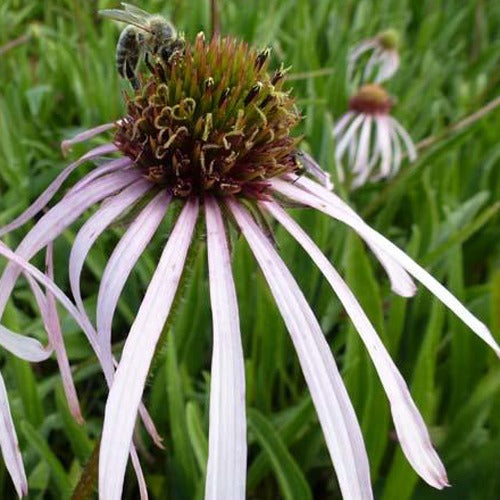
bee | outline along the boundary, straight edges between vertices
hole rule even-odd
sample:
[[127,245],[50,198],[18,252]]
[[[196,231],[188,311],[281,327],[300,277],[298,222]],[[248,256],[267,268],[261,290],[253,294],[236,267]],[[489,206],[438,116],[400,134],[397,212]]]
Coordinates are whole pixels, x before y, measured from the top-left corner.
[[168,62],[174,53],[182,52],[184,48],[184,39],[178,36],[177,32],[173,25],[161,15],[153,15],[135,6],[125,3],[121,3],[125,10],[109,9],[99,11],[100,15],[129,24],[121,33],[116,48],[116,66],[119,74],[130,81],[136,91],[140,85],[135,72],[141,59],[143,56],[147,65],[151,71],[152,67],[149,60],[149,56],[162,61]]

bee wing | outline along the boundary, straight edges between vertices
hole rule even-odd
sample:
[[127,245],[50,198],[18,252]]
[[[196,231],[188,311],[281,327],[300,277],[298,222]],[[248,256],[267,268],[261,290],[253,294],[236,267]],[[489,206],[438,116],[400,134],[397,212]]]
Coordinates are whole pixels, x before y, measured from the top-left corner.
[[124,2],[121,2],[121,4],[127,12],[129,12],[134,15],[145,19],[146,19],[150,17],[152,15],[145,11],[134,5],[129,4]]
[[145,31],[150,31],[144,18],[135,15],[129,12],[121,10],[115,9],[106,9],[98,11],[100,15],[111,19],[129,24],[137,27]]

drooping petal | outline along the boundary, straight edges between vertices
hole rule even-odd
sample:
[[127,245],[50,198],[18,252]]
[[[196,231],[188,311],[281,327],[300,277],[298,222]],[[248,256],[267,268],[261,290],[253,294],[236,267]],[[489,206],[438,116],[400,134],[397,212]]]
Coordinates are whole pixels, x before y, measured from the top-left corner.
[[335,124],[333,131],[333,135],[334,137],[338,137],[344,130],[347,126],[351,119],[355,116],[354,112],[350,111],[347,111]]
[[75,169],[90,159],[117,151],[117,147],[112,144],[106,144],[95,148],[88,152],[75,162],[64,169],[56,178],[37,199],[36,201],[31,204],[29,208],[10,223],[0,229],[0,237],[20,227],[30,220],[45,207],[59,189],[64,182]]
[[46,348],[40,342],[34,338],[19,334],[12,331],[0,324],[0,345],[7,350],[18,357],[27,361],[34,362],[40,362],[49,358],[53,350],[50,347]]
[[[365,119],[361,128],[358,148],[356,157],[354,165],[352,167],[352,171],[355,173],[359,173],[364,172],[368,170],[368,161],[370,150],[370,141],[372,129],[372,124],[373,118],[368,115]],[[370,175],[368,171],[366,175]]]
[[349,81],[352,79],[355,68],[357,61],[361,56],[365,52],[369,50],[373,49],[377,47],[378,43],[376,39],[373,38],[362,41],[349,52],[348,59],[348,63],[347,76]]
[[[113,366],[107,366],[103,360],[99,350],[96,333],[86,315],[82,315],[76,307],[51,279],[34,266],[9,249],[1,240],[0,242],[0,254],[17,265],[26,273],[35,279],[47,289],[60,303],[68,312],[82,329],[98,358],[103,370],[108,386],[111,385],[113,377]],[[138,460],[133,459],[133,463],[141,490],[144,490],[144,479]],[[145,424],[148,431],[153,430],[152,436],[158,436],[159,441],[161,441],[151,420],[144,407],[141,411],[142,415],[147,415],[147,420],[145,420]],[[134,457],[135,449],[131,444],[130,448],[130,452]],[[141,492],[141,499],[147,498]]]
[[381,60],[381,64],[377,76],[375,80],[376,83],[381,83],[390,78],[397,70],[399,66],[399,55],[397,50],[385,50],[383,53],[383,57]]
[[393,151],[393,160],[391,168],[391,175],[394,176],[399,170],[402,159],[402,153],[401,142],[400,138],[393,127],[392,128],[389,123],[388,129],[389,128],[391,138],[391,142]]
[[[16,253],[25,260],[29,260],[45,246],[56,238],[75,220],[88,208],[95,203],[113,194],[136,180],[140,175],[135,172],[117,172],[98,179],[86,189],[62,200],[44,215],[28,233],[16,249]],[[0,280],[0,318],[3,312],[8,299],[12,291],[20,271],[19,267],[10,262],[7,266]]]
[[302,152],[300,154],[300,158],[305,170],[326,188],[330,190],[333,189],[333,185],[331,181],[331,177],[329,173],[322,169],[308,153]]
[[209,445],[205,495],[205,500],[244,500],[246,479],[246,429],[244,361],[239,323],[239,314],[227,238],[221,213],[216,201],[212,198],[205,198],[205,210],[209,273],[210,295],[213,323],[213,347],[211,371],[209,433]]
[[80,284],[80,279],[85,260],[91,247],[104,230],[119,216],[133,205],[151,188],[151,184],[143,178],[139,180],[121,191],[121,192],[105,202],[85,223],[79,231],[73,243],[70,255],[69,264],[69,276],[71,289],[77,306],[81,312],[85,314],[85,309],[81,295]]
[[[64,390],[70,411],[78,423],[83,424],[84,420],[81,412],[78,398],[71,371],[71,369],[64,342],[58,314],[55,297],[48,289],[46,293],[47,311],[47,332],[51,343],[55,352]],[[47,275],[49,279],[53,280],[54,276],[53,251],[53,246],[51,242],[47,247],[46,256],[46,265]]]
[[130,454],[133,467],[136,474],[137,479],[139,488],[140,498],[142,500],[148,500],[148,494],[146,481],[140,463],[136,448],[132,444],[130,447]]
[[86,175],[72,186],[66,194],[65,197],[70,196],[76,192],[86,187],[96,179],[110,173],[120,170],[124,171],[129,167],[133,165],[133,162],[127,157],[108,161],[94,168]]
[[73,318],[86,334],[93,348],[97,347],[90,323],[83,317],[78,309],[57,285],[37,268],[6,246],[1,240],[0,243],[0,255],[6,258],[32,277],[54,295],[54,296]]
[[159,338],[175,296],[182,273],[198,215],[198,201],[190,200],[186,204],[177,221],[163,252],[157,267],[127,338],[119,365],[107,400],[100,451],[99,470],[99,497],[104,500],[117,500],[121,497],[128,452],[139,405],[152,358]]
[[114,122],[100,125],[96,127],[87,130],[78,134],[72,138],[62,141],[61,145],[61,149],[64,156],[65,156],[68,150],[75,144],[79,143],[84,142],[93,137],[109,130],[119,125],[121,121],[117,121],[119,122]]
[[392,125],[398,133],[404,142],[406,146],[408,154],[409,161],[414,161],[417,157],[417,152],[414,144],[411,138],[408,133],[400,123],[396,119],[389,117]]
[[362,124],[365,117],[363,114],[358,114],[352,121],[345,131],[335,138],[336,139],[335,154],[336,162],[340,164],[344,153],[347,148],[351,143],[354,139],[354,135]]
[[[382,51],[380,47],[376,47],[372,53],[363,70],[363,81],[372,81],[373,77],[375,77],[375,81],[377,75],[373,73],[378,73],[382,55]],[[374,71],[376,67],[378,71]]]
[[369,353],[390,402],[393,419],[403,451],[416,472],[429,484],[439,489],[448,485],[445,469],[432,445],[431,439],[422,417],[413,400],[405,382],[356,298],[342,278],[317,246],[296,222],[275,202],[263,202],[262,204],[297,241],[309,255],[324,275],[346,310]]
[[371,487],[368,460],[360,428],[347,393],[326,340],[312,311],[291,274],[278,255],[272,245],[246,211],[235,200],[229,200],[227,204],[250,247],[268,283],[292,339],[319,418],[336,472],[344,500],[360,500],[373,498]]
[[28,494],[28,486],[21,454],[19,448],[16,432],[12,418],[7,393],[2,375],[0,373],[0,445],[5,465],[10,475],[17,493],[20,498]]
[[[394,259],[372,242],[371,238],[366,238],[365,223],[345,202],[335,195],[331,198],[330,215],[352,227],[362,237],[381,263],[387,273],[391,283],[391,287],[394,292],[404,297],[412,297],[416,292],[416,287],[412,279],[401,265],[397,263]],[[286,196],[300,198],[306,197],[309,201],[302,201],[303,204],[317,203],[323,191],[318,191],[319,185],[309,179],[302,177],[296,181],[292,186],[290,182],[278,180],[273,180],[270,182],[273,187]],[[314,195],[313,197],[307,195]]]
[[[279,191],[295,200],[312,207],[346,223],[358,232],[372,248],[376,248],[392,259],[395,263],[403,268],[427,288],[465,323],[500,356],[500,348],[487,327],[471,313],[467,310],[463,304],[441,284],[399,248],[379,233],[366,224],[361,218],[356,219],[346,217],[338,210],[339,206],[344,206],[346,213],[353,210],[346,203],[333,193],[307,179],[300,179],[316,185],[315,191],[321,194],[320,196],[300,190],[296,185],[291,185],[282,181],[271,181],[274,188],[277,183]],[[292,189],[282,188],[282,184],[288,184]]]
[[104,356],[111,356],[111,330],[114,313],[120,296],[126,281],[137,261],[142,254],[164,217],[171,198],[166,192],[160,192],[141,212],[134,220],[120,240],[108,261],[102,277],[97,298],[96,319],[99,345]]
[[386,116],[380,116],[376,118],[377,124],[376,130],[377,136],[377,141],[380,147],[381,153],[381,159],[380,172],[382,177],[386,177],[390,176],[392,155],[390,130],[388,125],[388,121]]

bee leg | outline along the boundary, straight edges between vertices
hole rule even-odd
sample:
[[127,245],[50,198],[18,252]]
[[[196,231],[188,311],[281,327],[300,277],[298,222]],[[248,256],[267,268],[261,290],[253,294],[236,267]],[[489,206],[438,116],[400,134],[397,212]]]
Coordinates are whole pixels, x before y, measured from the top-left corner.
[[146,52],[145,56],[144,57],[144,61],[147,67],[152,74],[155,74],[155,70],[149,58],[149,53]]
[[134,71],[126,61],[125,66],[125,73],[133,88],[133,89],[137,91],[140,87],[138,78],[136,76]]

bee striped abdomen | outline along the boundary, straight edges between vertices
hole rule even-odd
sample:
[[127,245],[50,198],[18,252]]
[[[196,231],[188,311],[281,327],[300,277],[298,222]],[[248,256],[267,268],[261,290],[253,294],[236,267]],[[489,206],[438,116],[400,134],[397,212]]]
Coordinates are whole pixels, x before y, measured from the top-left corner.
[[135,72],[139,59],[141,48],[138,38],[138,34],[137,29],[133,26],[128,26],[121,33],[117,44],[116,55],[116,64],[119,74],[124,78],[130,79],[135,77]]

